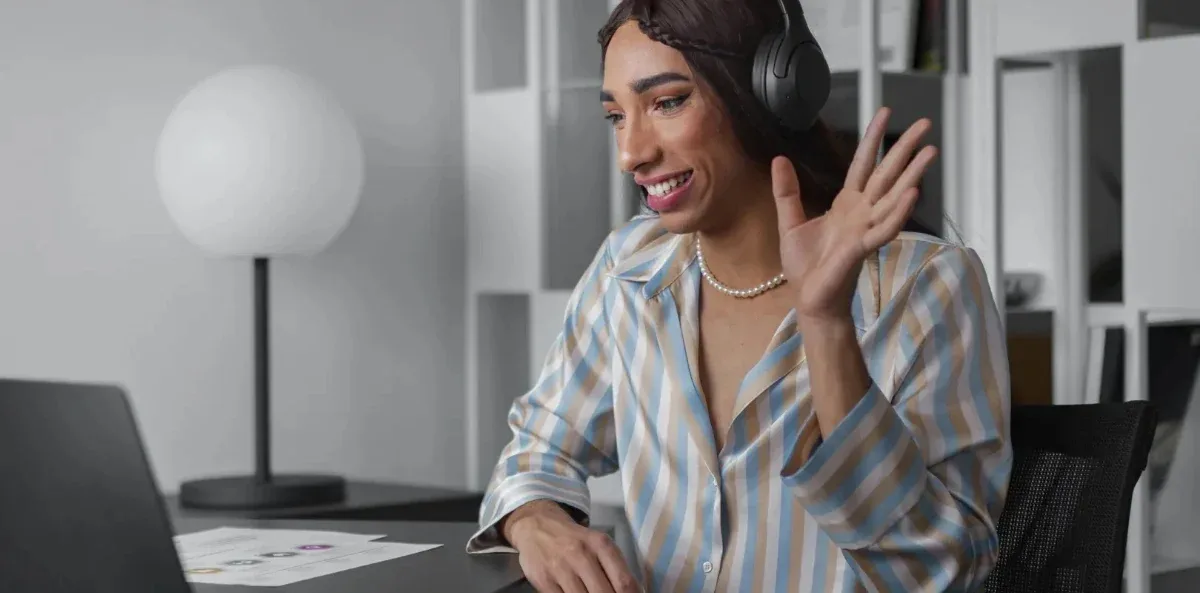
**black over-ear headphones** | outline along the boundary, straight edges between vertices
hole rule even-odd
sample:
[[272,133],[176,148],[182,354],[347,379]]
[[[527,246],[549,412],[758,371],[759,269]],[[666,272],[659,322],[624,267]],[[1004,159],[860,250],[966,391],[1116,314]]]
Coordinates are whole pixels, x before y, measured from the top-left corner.
[[810,30],[798,0],[778,0],[784,19],[784,31],[769,36],[760,43],[753,62],[752,81],[754,93],[760,102],[787,127],[797,131],[807,130],[815,123],[830,94],[831,75],[827,60]]

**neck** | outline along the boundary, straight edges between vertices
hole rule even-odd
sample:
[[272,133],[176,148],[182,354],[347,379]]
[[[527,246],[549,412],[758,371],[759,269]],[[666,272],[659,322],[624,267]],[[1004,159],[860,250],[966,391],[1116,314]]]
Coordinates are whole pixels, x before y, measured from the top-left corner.
[[734,288],[750,288],[770,279],[782,272],[776,210],[772,200],[756,200],[753,207],[741,210],[738,217],[725,226],[700,231],[697,236],[703,251],[705,264],[714,276],[723,283]]

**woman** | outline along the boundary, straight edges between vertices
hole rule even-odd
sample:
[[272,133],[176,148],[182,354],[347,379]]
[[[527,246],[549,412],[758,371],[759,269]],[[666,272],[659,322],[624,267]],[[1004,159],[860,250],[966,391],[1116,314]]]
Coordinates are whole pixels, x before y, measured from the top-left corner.
[[[481,511],[481,530],[468,544],[469,552],[517,551],[525,573],[540,592],[589,593],[636,591],[962,591],[978,589],[998,556],[997,525],[1012,463],[1008,434],[1009,393],[1004,335],[980,262],[973,251],[903,229],[935,149],[916,149],[930,122],[919,121],[875,164],[888,113],[875,117],[850,165],[845,165],[822,123],[802,133],[785,132],[749,91],[750,56],[759,39],[782,25],[776,0],[624,0],[600,35],[604,50],[603,108],[613,124],[621,167],[641,185],[654,215],[636,218],[609,236],[569,300],[563,329],[534,388],[515,402],[508,419],[515,437],[502,454]],[[587,477],[620,472],[641,575],[635,579],[609,538],[588,528]]]

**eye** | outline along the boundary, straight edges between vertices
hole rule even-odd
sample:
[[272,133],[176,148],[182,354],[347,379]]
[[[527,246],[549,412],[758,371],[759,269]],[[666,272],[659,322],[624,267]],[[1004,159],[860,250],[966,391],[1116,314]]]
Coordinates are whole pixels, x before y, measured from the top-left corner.
[[681,108],[689,96],[684,94],[683,96],[663,98],[656,102],[656,107],[663,111],[670,112]]
[[623,119],[623,115],[618,113],[608,113],[605,117],[606,121],[607,119],[611,125],[615,126],[620,123]]

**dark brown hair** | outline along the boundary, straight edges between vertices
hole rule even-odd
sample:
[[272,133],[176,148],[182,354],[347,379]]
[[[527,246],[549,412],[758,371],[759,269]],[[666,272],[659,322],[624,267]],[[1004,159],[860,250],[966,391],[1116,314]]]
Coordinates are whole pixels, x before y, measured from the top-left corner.
[[762,38],[783,28],[783,16],[776,0],[622,0],[599,33],[599,41],[604,55],[615,30],[632,19],[649,38],[680,51],[696,76],[713,91],[724,106],[742,150],[754,161],[767,166],[775,156],[783,155],[791,160],[800,182],[804,209],[810,218],[825,213],[844,184],[852,153],[822,120],[804,132],[790,131],[779,123],[776,117],[759,102],[752,92],[751,75],[754,53]]

